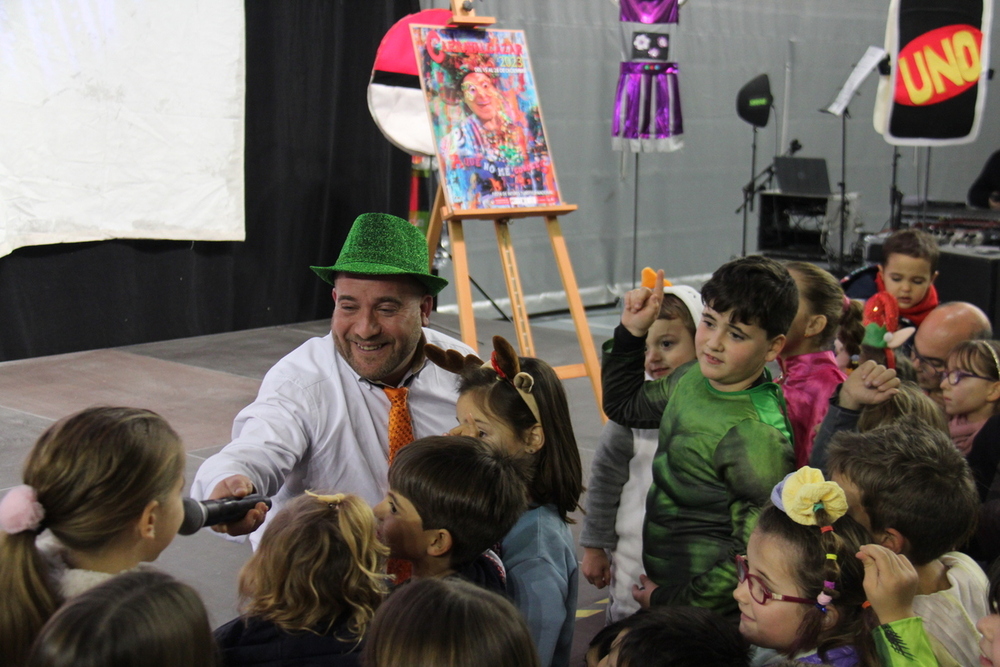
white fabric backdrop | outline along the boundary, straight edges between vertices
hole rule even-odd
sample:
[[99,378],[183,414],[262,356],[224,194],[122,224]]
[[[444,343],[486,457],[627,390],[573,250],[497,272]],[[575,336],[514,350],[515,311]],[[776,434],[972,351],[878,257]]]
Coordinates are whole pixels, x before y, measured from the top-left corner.
[[26,1],[0,3],[0,257],[20,246],[117,238],[205,240],[244,240],[243,149],[244,142],[245,42],[243,0],[83,0],[43,2]]

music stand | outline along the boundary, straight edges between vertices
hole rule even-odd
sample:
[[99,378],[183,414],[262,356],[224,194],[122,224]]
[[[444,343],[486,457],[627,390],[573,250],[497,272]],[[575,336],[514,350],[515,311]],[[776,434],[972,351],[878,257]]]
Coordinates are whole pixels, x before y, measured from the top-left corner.
[[841,178],[838,184],[840,193],[840,216],[839,243],[836,262],[831,262],[832,268],[845,273],[844,246],[844,232],[847,220],[846,165],[846,119],[850,117],[849,110],[849,103],[857,93],[859,87],[885,56],[885,50],[874,46],[869,46],[866,52],[856,65],[831,104],[827,107],[818,111],[841,117]]

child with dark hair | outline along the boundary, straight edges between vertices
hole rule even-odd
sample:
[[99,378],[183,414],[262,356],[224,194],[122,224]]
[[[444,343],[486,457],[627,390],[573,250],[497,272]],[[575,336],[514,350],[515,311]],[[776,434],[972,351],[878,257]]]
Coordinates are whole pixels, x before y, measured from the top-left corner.
[[[653,429],[632,429],[609,420],[605,425],[593,460],[586,499],[586,510],[579,544],[585,549],[580,572],[597,588],[609,587],[608,621],[614,622],[638,611],[639,605],[632,596],[632,587],[638,583],[644,571],[642,563],[642,533],[646,496],[652,481],[652,463],[657,447],[657,432]],[[690,286],[669,286],[663,288],[664,296],[659,315],[647,334],[644,364],[648,380],[657,380],[667,377],[676,369],[695,359],[694,336],[703,308],[700,294]]]
[[644,337],[658,315],[663,292],[642,287],[626,294],[622,319],[603,361],[604,409],[611,420],[633,428],[659,428],[658,448],[653,463],[653,481],[647,499],[643,539],[643,562],[646,572],[632,592],[641,605],[699,605],[733,615],[737,607],[730,594],[737,581],[732,551],[742,550],[772,487],[794,468],[791,433],[779,387],[771,381],[764,364],[777,358],[798,308],[798,292],[794,281],[782,264],[754,255],[731,262],[718,269],[702,290],[704,309],[695,334],[696,362],[691,362],[664,379],[645,383],[643,360]]
[[886,238],[882,248],[883,260],[880,264],[876,280],[878,291],[892,296],[898,305],[900,317],[919,327],[926,315],[937,306],[939,302],[936,289],[933,284],[938,274],[937,267],[940,254],[937,242],[929,233],[916,229],[904,229],[895,232]]
[[750,646],[732,623],[717,613],[699,607],[660,607],[632,617],[629,623],[619,631],[612,643],[607,660],[602,664],[608,667],[750,667]]
[[641,609],[634,614],[609,623],[596,633],[590,642],[585,657],[585,667],[596,667],[607,664],[607,657],[610,653],[613,645],[618,636],[640,620],[643,616],[649,613],[650,609]]
[[974,529],[979,499],[968,464],[943,432],[929,428],[898,424],[890,428],[880,428],[864,434],[840,433],[831,442],[828,463],[831,475],[846,491],[851,515],[871,530],[877,543],[907,557],[919,574],[919,589],[913,607],[923,619],[928,633],[939,642],[950,656],[962,665],[976,662],[978,635],[974,624],[986,611],[986,576],[970,557],[955,550],[966,542]]
[[502,540],[502,555],[515,605],[526,619],[543,666],[568,666],[575,623],[579,568],[568,514],[577,508],[582,489],[582,468],[564,389],[553,368],[542,360],[518,356],[509,342],[496,335],[490,362],[426,346],[427,358],[461,375],[456,412],[460,424],[451,433],[473,434],[525,462],[529,470],[528,494],[530,505]]
[[[741,612],[739,630],[752,644],[775,653],[774,661],[781,655],[807,663],[851,667],[858,665],[873,667],[877,664],[872,639],[868,632],[863,604],[865,600],[863,565],[855,556],[862,545],[871,541],[866,528],[846,514],[848,506],[844,490],[834,482],[824,480],[822,473],[814,468],[803,467],[780,482],[770,495],[774,504],[763,511],[747,545],[746,556],[736,556],[739,584],[733,593]],[[755,658],[755,664],[771,664],[766,652]]]
[[256,551],[240,571],[239,582],[242,615],[217,629],[214,634],[222,652],[223,664],[232,667],[302,667],[323,665],[347,667],[357,665],[360,644],[371,620],[387,589],[384,567],[388,549],[377,540],[375,519],[370,507],[356,495],[319,495],[308,492],[293,499],[273,518]]
[[25,664],[30,667],[216,667],[218,661],[206,610],[197,591],[166,574],[153,571],[132,571],[115,576],[70,600],[53,615],[42,629]]
[[442,579],[412,579],[397,588],[375,614],[362,655],[362,665],[370,667],[541,667],[524,619],[507,599],[462,580],[450,577]]
[[399,450],[389,470],[387,495],[373,510],[379,521],[379,534],[389,548],[391,557],[411,561],[415,578],[460,575],[489,590],[506,593],[506,574],[498,558],[489,550],[507,534],[526,508],[526,488],[523,467],[508,452],[474,438],[462,436],[434,436],[419,439]]

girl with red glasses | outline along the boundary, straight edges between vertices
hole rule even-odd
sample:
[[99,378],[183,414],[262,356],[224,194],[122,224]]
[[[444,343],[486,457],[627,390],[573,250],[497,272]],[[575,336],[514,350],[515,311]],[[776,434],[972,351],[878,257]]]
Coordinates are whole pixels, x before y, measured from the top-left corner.
[[[808,664],[829,664],[835,667],[874,666],[879,664],[865,620],[864,567],[856,557],[860,547],[871,539],[866,529],[847,515],[847,502],[843,491],[836,483],[826,481],[818,469],[805,467],[787,477],[772,491],[772,504],[763,511],[747,545],[747,555],[736,557],[736,570],[739,583],[733,594],[740,608],[740,633],[762,652],[769,652],[775,662],[787,657]],[[770,664],[762,653],[754,664]]]

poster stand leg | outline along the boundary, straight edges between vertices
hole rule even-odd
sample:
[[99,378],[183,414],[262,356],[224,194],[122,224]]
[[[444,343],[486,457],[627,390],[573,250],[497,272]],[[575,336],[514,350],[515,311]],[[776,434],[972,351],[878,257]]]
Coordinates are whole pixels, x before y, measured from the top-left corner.
[[512,315],[518,345],[521,356],[536,357],[535,348],[528,321],[528,316],[525,304],[523,291],[510,234],[509,219],[498,219],[494,223],[499,254],[510,299]]
[[510,220],[514,218],[544,217],[550,241],[573,321],[583,359],[582,363],[558,366],[554,369],[560,379],[589,377],[601,419],[606,420],[602,408],[602,396],[600,363],[593,340],[557,213],[567,213],[577,209],[571,205],[516,209],[491,209],[475,211],[453,211],[443,204],[443,190],[439,187],[428,227],[428,244],[431,257],[436,252],[443,220],[447,220],[453,261],[454,281],[462,341],[474,350],[478,350],[466,245],[464,236],[463,221],[473,219],[494,219],[498,249],[510,299],[514,325],[520,356],[536,356],[534,344],[510,230]]
[[463,224],[461,220],[448,220],[453,266],[455,291],[459,314],[461,340],[474,350],[478,349],[475,320],[473,314],[473,306],[465,240],[464,235]]
[[440,243],[443,221],[441,212],[444,205],[444,194],[442,188],[438,186],[430,213],[427,231],[428,256],[430,265],[428,270],[433,270],[435,256]]
[[602,421],[607,421],[602,409],[601,369],[585,312],[558,218],[554,216],[550,216],[545,219],[550,240],[561,277],[583,357],[583,364],[557,367],[556,371],[560,378],[579,377],[585,376],[589,377]]

